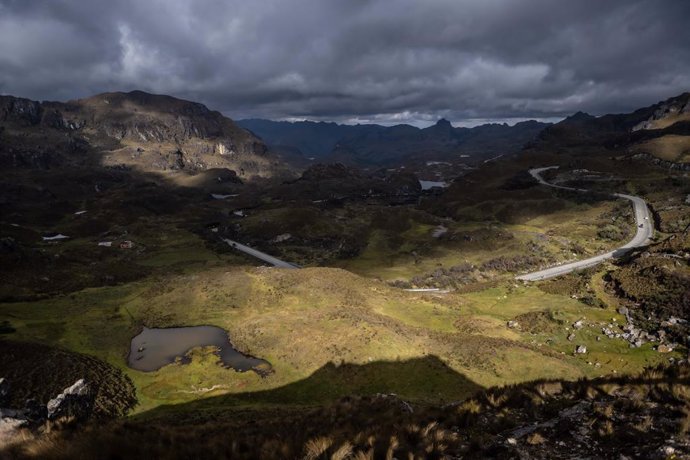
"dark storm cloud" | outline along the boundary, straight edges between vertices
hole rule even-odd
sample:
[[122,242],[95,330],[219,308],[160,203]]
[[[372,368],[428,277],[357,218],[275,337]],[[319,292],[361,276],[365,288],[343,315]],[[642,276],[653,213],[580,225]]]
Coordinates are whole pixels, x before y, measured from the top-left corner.
[[199,100],[234,117],[307,118],[361,121],[424,123],[443,116],[460,123],[478,119],[506,119],[562,116],[582,109],[596,114],[630,110],[690,89],[690,2],[683,0],[589,0],[567,1],[541,0],[341,0],[265,0],[259,1],[195,0],[89,0],[0,0],[0,92],[38,99],[70,99],[105,91],[139,89]]

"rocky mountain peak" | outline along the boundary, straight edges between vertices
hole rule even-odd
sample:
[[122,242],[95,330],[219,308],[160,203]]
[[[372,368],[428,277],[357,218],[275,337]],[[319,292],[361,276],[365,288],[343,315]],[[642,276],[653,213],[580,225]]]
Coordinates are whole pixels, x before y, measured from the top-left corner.
[[653,112],[650,117],[634,126],[631,131],[658,129],[662,129],[678,122],[685,122],[690,121],[690,93],[686,92],[676,97],[671,98],[657,104],[651,108]]
[[585,112],[579,111],[574,114],[566,118],[564,121],[580,122],[584,121],[588,121],[596,119],[597,118]]
[[[82,164],[90,158],[102,158],[105,166],[134,166],[142,170],[182,169],[191,173],[211,168],[225,168],[238,171],[240,175],[261,175],[273,168],[264,142],[217,111],[211,110],[202,104],[164,95],[151,94],[141,91],[103,93],[87,98],[64,102],[39,102],[8,96],[0,96],[0,124],[11,137],[4,152],[0,150],[0,155],[8,154],[11,164],[38,167],[60,164]],[[47,134],[57,139],[49,153],[42,147],[45,143],[31,138]],[[88,151],[100,154],[93,156],[83,155]],[[64,144],[64,148],[54,148],[59,143]]]

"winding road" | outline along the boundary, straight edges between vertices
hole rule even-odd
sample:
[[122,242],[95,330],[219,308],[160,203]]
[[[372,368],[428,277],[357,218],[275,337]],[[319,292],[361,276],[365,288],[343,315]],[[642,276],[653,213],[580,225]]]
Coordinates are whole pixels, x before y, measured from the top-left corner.
[[276,267],[294,269],[301,268],[297,265],[289,263],[267,254],[235,241],[225,238],[222,240],[233,248],[259,259],[272,265]]
[[[639,197],[623,194],[613,193],[613,197],[626,199],[632,202],[633,206],[637,230],[634,238],[625,245],[612,251],[586,259],[569,263],[522,275],[517,276],[516,280],[529,281],[535,281],[547,279],[562,275],[578,270],[594,266],[606,260],[621,257],[632,249],[646,245],[653,235],[654,229],[650,214],[645,201]],[[296,269],[301,268],[297,265],[284,261],[265,253],[224,237],[223,241],[233,248],[280,268]],[[541,173],[548,170],[558,168],[558,166],[545,167],[532,169],[528,171],[540,184],[555,188],[586,193],[590,190],[562,186],[549,183],[542,178]]]
[[[629,195],[614,193],[613,197],[626,199],[632,202],[633,206],[636,224],[636,234],[627,244],[615,250],[586,259],[553,267],[535,272],[517,276],[516,279],[526,281],[534,281],[547,279],[566,274],[578,270],[594,266],[606,260],[621,257],[632,249],[646,245],[653,235],[654,230],[652,220],[646,202],[642,199],[638,197]],[[562,186],[549,183],[541,177],[541,173],[547,170],[559,168],[557,166],[545,167],[532,169],[528,171],[540,184],[555,188],[581,192],[589,192],[589,190]]]

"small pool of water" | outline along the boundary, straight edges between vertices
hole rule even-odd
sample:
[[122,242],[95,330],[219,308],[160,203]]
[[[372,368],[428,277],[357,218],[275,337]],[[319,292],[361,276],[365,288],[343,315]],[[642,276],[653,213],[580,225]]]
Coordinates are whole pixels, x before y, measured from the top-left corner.
[[154,371],[179,359],[185,362],[187,352],[196,347],[213,346],[218,348],[218,355],[223,366],[242,372],[252,370],[264,377],[271,372],[271,365],[267,361],[246,355],[234,349],[225,330],[215,326],[195,326],[191,327],[163,328],[146,328],[131,340],[128,362],[129,367],[146,372]]
[[448,187],[449,184],[447,182],[439,181],[435,181],[419,180],[422,190],[429,190],[434,187],[439,187],[444,188]]

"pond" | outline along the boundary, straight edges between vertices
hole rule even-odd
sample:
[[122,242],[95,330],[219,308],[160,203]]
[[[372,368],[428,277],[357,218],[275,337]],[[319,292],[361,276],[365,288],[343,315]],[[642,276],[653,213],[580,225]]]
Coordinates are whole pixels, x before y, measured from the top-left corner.
[[242,372],[251,370],[262,376],[268,375],[271,371],[271,365],[267,361],[244,354],[233,348],[226,331],[221,328],[213,326],[195,326],[191,327],[161,328],[146,328],[131,340],[130,351],[128,358],[128,366],[139,371],[149,372],[157,370],[180,359],[183,363],[189,360],[186,355],[190,350],[196,347],[210,346],[217,347],[217,354],[223,366]]
[[431,188],[438,187],[443,188],[448,187],[449,183],[441,181],[437,181],[419,180],[422,190],[430,190]]

